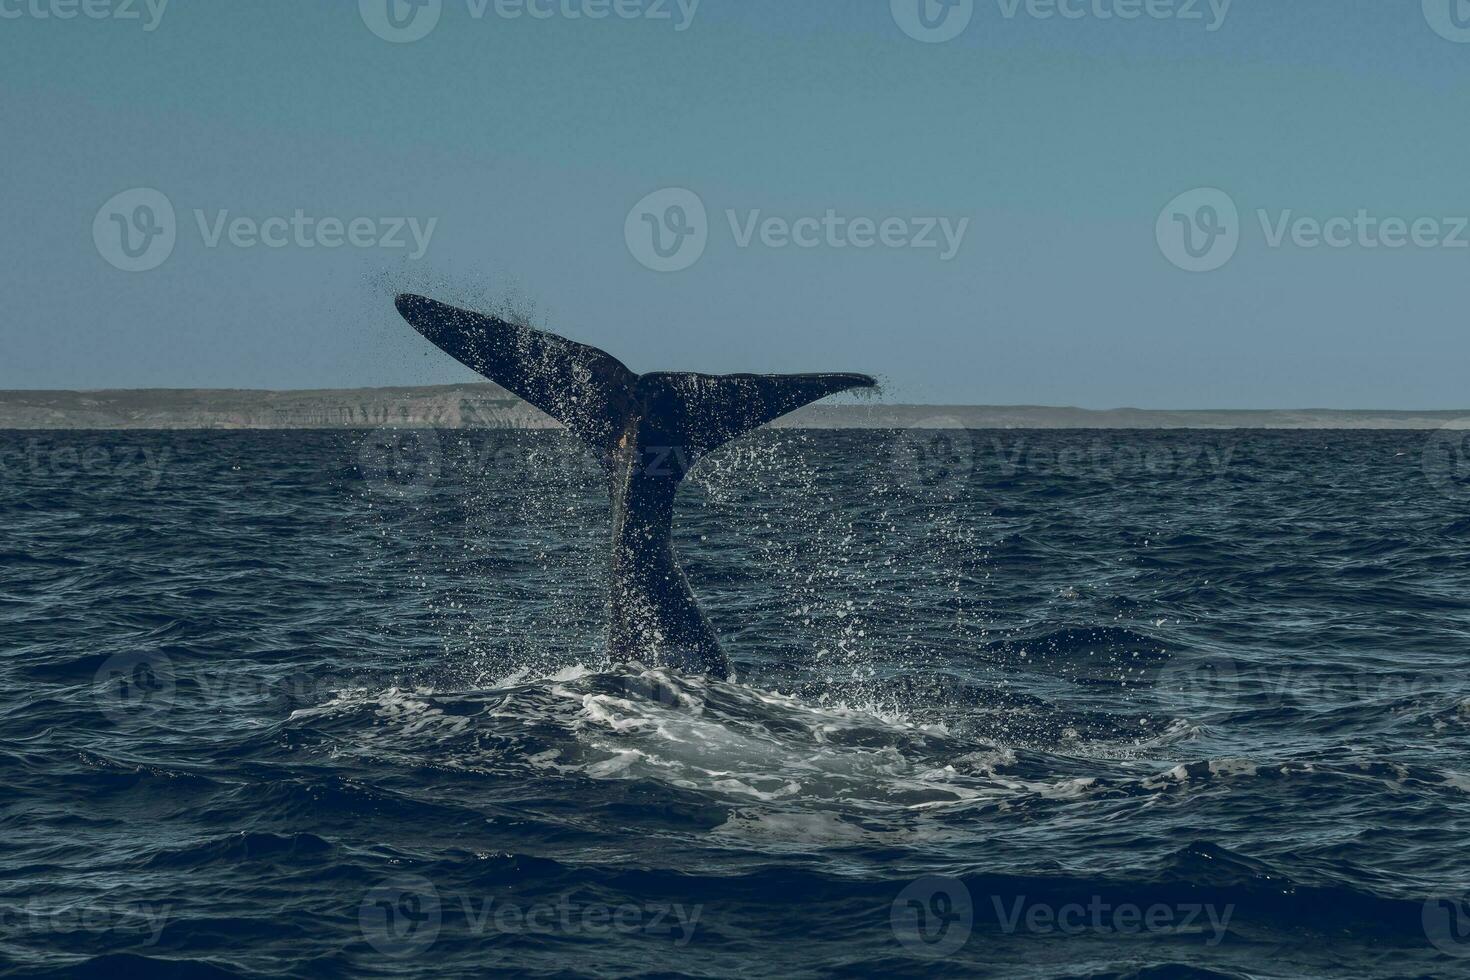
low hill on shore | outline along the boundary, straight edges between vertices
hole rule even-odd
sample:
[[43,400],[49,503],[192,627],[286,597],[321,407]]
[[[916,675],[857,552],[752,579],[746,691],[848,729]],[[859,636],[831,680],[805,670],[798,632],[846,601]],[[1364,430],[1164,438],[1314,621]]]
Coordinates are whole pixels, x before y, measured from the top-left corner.
[[[550,428],[556,423],[493,383],[448,386],[294,391],[158,389],[83,391],[28,390],[0,391],[0,429],[357,429],[387,426],[463,428]],[[1470,427],[1470,411],[1284,410],[1215,411],[1211,410],[1158,411],[1126,408],[1107,410],[1033,406],[893,405],[866,403],[812,405],[780,420],[778,426],[807,428],[1140,429],[1181,428],[1214,429],[1253,428],[1296,429],[1435,429],[1455,422]]]

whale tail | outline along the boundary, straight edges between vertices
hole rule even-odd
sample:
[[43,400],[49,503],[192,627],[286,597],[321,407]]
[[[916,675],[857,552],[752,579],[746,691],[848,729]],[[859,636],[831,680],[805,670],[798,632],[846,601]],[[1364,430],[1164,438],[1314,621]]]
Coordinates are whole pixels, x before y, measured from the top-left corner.
[[687,450],[689,462],[804,405],[846,390],[876,386],[873,378],[863,374],[724,375],[666,372],[637,375],[605,351],[549,333],[406,293],[395,300],[398,311],[421,335],[462,363],[556,419],[606,460],[626,435],[629,419],[636,416],[669,445]]
[[[397,297],[397,309],[417,331],[453,357],[556,419],[592,448],[608,473],[613,526],[609,607],[609,652],[617,660],[655,663],[719,677],[729,677],[729,664],[676,559],[672,541],[673,502],[681,482],[700,456],[813,400],[851,388],[873,386],[873,379],[859,374],[763,375],[637,374],[601,350],[551,334],[408,294]],[[666,465],[672,455],[683,465]]]
[[637,376],[615,358],[605,352],[552,334],[444,304],[421,296],[405,294],[396,298],[396,309],[415,330],[451,356],[557,420],[595,449],[605,451],[615,444],[620,428],[618,421],[629,409]]

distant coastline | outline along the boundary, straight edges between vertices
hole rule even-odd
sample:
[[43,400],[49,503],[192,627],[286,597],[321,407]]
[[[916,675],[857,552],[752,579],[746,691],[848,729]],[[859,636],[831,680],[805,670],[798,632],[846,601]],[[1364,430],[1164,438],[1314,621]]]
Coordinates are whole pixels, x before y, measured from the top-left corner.
[[[292,429],[359,429],[386,426],[462,428],[555,428],[555,423],[493,383],[463,385],[286,391],[189,389],[156,389],[80,391],[28,390],[0,391],[0,429],[20,430],[129,429],[213,430]],[[1470,417],[1470,411],[1303,410],[1091,410],[1066,407],[1018,406],[912,405],[871,403],[808,406],[778,422],[779,427],[833,429],[948,428],[1013,429],[1435,429]]]

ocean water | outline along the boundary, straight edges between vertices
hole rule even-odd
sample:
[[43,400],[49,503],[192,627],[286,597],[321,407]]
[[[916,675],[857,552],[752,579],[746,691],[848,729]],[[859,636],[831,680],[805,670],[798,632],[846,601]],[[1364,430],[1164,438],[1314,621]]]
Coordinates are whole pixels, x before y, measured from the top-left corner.
[[0,971],[17,976],[610,976],[1385,977],[1470,975],[1470,489],[1457,442],[1416,432],[765,432],[701,464],[682,495],[677,542],[688,573],[739,672],[730,683],[607,664],[601,646],[607,507],[591,463],[559,432],[368,432],[0,433]]

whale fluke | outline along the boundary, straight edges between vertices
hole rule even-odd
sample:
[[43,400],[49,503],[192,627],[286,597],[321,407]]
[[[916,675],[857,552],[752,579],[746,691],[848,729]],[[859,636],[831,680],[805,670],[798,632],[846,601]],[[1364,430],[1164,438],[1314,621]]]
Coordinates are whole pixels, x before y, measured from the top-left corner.
[[726,677],[730,669],[712,628],[700,610],[671,547],[673,501],[679,485],[699,457],[810,402],[849,389],[875,386],[875,380],[864,374],[722,375],[668,372],[636,374],[604,351],[551,334],[407,293],[396,298],[398,311],[418,332],[454,358],[561,422],[595,452],[608,474],[614,522],[608,651],[616,660],[647,662]]
[[620,430],[617,420],[626,414],[636,375],[608,353],[552,334],[406,293],[395,300],[398,311],[420,334],[463,364],[500,385],[558,421],[598,451],[612,449]]
[[827,396],[856,388],[872,387],[877,383],[867,375],[840,373],[788,375],[737,374],[717,376],[689,373],[662,373],[642,376],[649,381],[657,380],[671,389],[670,401],[666,408],[671,419],[676,419],[684,437],[684,444],[696,458],[803,406]]

